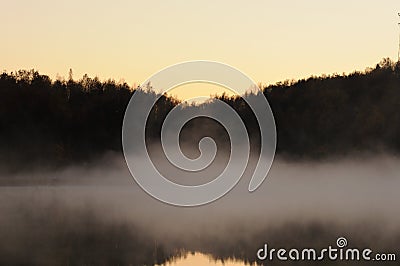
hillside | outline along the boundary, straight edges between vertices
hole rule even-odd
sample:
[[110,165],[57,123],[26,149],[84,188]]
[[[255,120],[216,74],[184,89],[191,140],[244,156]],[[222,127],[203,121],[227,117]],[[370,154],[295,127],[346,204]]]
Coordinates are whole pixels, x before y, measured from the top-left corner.
[[[12,166],[24,162],[58,166],[89,161],[109,151],[121,152],[121,129],[125,108],[135,90],[126,84],[119,84],[112,80],[104,81],[86,76],[79,80],[54,80],[33,70],[29,71],[22,70],[15,73],[3,72],[0,76],[0,159],[3,165]],[[333,75],[316,77],[295,81],[288,81],[265,87],[264,92],[272,108],[276,121],[278,137],[278,154],[290,158],[323,158],[353,154],[383,152],[398,154],[400,150],[400,65],[384,58],[376,67],[346,75]],[[180,101],[167,97],[161,97],[148,122],[149,139],[157,139],[163,117]],[[251,136],[253,147],[257,147],[258,132],[254,117],[240,98],[219,97],[236,109],[245,121]],[[200,123],[193,123],[187,127],[198,127]]]

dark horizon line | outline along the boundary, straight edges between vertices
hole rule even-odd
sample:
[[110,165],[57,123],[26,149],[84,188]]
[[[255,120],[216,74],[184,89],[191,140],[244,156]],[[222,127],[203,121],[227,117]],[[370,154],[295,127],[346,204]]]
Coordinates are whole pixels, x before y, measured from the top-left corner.
[[[313,74],[307,77],[299,78],[289,78],[273,83],[265,84],[261,81],[255,82],[261,90],[266,89],[270,87],[284,85],[293,85],[305,81],[312,79],[330,78],[343,77],[348,77],[355,74],[359,74],[364,75],[369,73],[378,67],[390,66],[393,68],[399,65],[400,68],[400,59],[396,62],[389,57],[384,57],[374,67],[370,66],[365,68],[365,70],[354,70],[348,73],[344,72],[340,73],[335,72],[328,74],[324,73],[318,74]],[[71,81],[76,82],[82,81],[86,78],[87,79],[98,81],[101,83],[112,83],[117,85],[121,85],[129,87],[129,89],[134,90],[142,88],[143,84],[139,82],[135,82],[131,85],[122,77],[118,82],[113,78],[106,78],[100,79],[100,77],[96,75],[94,77],[90,77],[86,72],[80,79],[73,79],[73,70],[71,67],[69,70],[69,75],[68,79],[63,76],[57,76],[56,78],[52,78],[46,74],[40,74],[40,71],[34,68],[28,69],[22,69],[11,71],[4,69],[1,74],[14,75],[24,72],[26,73],[37,74],[42,77],[47,77],[51,83],[59,82],[63,83]]]

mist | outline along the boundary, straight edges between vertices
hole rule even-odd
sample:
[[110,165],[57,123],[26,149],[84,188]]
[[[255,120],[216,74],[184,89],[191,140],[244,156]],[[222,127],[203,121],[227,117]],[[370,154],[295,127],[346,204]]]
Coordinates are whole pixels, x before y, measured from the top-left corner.
[[[266,243],[280,247],[313,247],[333,245],[338,237],[346,236],[350,246],[367,247],[377,252],[391,251],[400,245],[400,212],[398,208],[400,180],[398,173],[400,169],[399,158],[382,155],[357,159],[351,158],[318,162],[296,162],[276,159],[267,178],[259,189],[252,193],[247,191],[251,170],[251,164],[236,187],[225,196],[210,204],[193,208],[176,207],[158,201],[145,193],[132,179],[122,156],[110,154],[95,163],[84,166],[69,167],[55,171],[38,171],[27,173],[2,174],[0,191],[0,265],[28,264],[39,265],[45,264],[146,265],[160,263],[189,251],[198,251],[211,254],[216,258],[240,258],[246,261],[256,261],[256,251]],[[197,178],[189,179],[181,172],[166,174],[175,180],[184,180],[187,184],[198,183]],[[170,169],[165,164],[158,169]]]

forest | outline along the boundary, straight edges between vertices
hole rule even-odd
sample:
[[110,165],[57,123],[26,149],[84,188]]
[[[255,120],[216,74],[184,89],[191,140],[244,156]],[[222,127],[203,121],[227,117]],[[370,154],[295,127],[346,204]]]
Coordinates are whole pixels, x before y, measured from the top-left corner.
[[[140,89],[110,80],[102,81],[98,78],[91,78],[85,75],[80,80],[73,80],[71,71],[68,79],[59,78],[54,80],[33,70],[22,70],[15,72],[3,72],[0,76],[0,160],[3,168],[16,169],[24,162],[25,167],[34,166],[63,166],[73,163],[86,163],[108,152],[122,153],[121,132],[124,113],[131,96]],[[262,88],[274,114],[277,130],[277,155],[290,159],[311,159],[318,160],[333,157],[381,153],[400,154],[400,62],[394,62],[389,59],[384,59],[374,67],[361,72],[315,76],[300,80],[289,80]],[[146,127],[147,139],[159,139],[160,129],[165,115],[175,106],[181,102],[164,94],[154,107]],[[222,95],[215,96],[231,105],[239,114],[245,123],[251,139],[252,147],[256,149],[259,142],[258,126],[252,113],[241,97],[229,97]],[[197,127],[196,123],[192,123],[187,127]],[[155,92],[145,91],[150,94]]]

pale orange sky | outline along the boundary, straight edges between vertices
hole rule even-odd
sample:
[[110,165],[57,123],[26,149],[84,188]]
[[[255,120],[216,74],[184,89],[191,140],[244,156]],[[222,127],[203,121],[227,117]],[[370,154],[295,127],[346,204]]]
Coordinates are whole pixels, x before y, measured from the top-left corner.
[[362,70],[377,63],[385,56],[396,60],[398,44],[398,14],[400,10],[400,0],[371,1],[351,0],[319,1],[315,0],[295,1],[226,1],[185,1],[181,0],[159,1],[49,1],[3,1],[0,18],[2,29],[0,47],[0,69],[9,71],[34,68],[54,78],[57,74],[67,78],[69,68],[73,68],[75,80],[86,73],[90,76],[98,76],[102,79],[111,78],[118,80],[123,79],[131,85],[140,83],[159,70],[173,64],[191,60],[206,60],[219,61],[233,66],[241,70],[254,80],[268,84],[287,79],[307,77],[314,74],[350,72],[354,70]]

